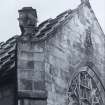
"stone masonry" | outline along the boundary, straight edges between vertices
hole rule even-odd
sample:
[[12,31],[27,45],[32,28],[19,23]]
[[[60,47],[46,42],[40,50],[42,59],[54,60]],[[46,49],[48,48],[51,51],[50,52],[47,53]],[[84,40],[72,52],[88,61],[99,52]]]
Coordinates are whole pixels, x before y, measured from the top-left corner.
[[[21,31],[21,35],[13,38],[9,40],[4,44],[0,43],[1,50],[0,51],[0,65],[1,71],[4,70],[0,75],[0,79],[1,78],[11,77],[11,75],[14,75],[14,83],[9,82],[9,85],[4,85],[0,87],[0,100],[0,105],[14,105],[14,100],[17,105],[105,105],[105,35],[102,30],[96,18],[94,13],[88,0],[81,0],[81,4],[77,8],[73,10],[68,10],[63,13],[59,15],[54,19],[49,19],[37,26],[37,14],[36,10],[31,7],[25,7],[19,10],[19,24]],[[6,99],[9,103],[4,104]],[[10,80],[9,78],[5,79],[5,81]],[[7,86],[7,89],[4,93],[4,91]],[[4,54],[2,57],[2,52]],[[12,63],[8,62],[12,61]],[[0,80],[0,84],[2,83]]]
[[[93,78],[97,78],[98,75],[104,84],[104,70],[105,46],[104,35],[100,27],[90,6],[89,2],[84,2],[75,10],[73,10],[69,17],[66,20],[66,21],[57,28],[52,37],[44,41],[35,43],[34,41],[32,42],[27,38],[28,41],[24,42],[18,42],[18,86],[19,92],[29,92],[29,94],[34,94],[34,92],[40,94],[44,93],[47,95],[47,100],[42,102],[43,105],[47,104],[48,105],[66,105],[67,103],[67,92],[69,88],[70,84],[70,82],[73,78],[73,75],[77,72],[81,71],[83,67],[89,66],[92,69],[96,72],[97,76]],[[36,105],[37,101],[31,101],[33,102],[29,105]],[[102,97],[104,97],[104,93],[103,95],[104,90],[100,89],[102,93]],[[30,100],[24,100],[24,104],[27,101],[31,102]],[[102,86],[99,86],[99,88],[102,88]],[[36,95],[34,96],[38,98]]]

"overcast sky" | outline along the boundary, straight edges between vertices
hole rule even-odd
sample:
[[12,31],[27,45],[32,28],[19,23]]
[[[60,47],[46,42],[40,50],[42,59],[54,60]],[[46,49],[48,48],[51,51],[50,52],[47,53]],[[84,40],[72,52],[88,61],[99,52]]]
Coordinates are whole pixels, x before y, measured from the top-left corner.
[[[73,9],[77,7],[80,3],[80,0],[1,0],[0,3],[0,41],[5,41],[12,36],[19,34],[18,35],[20,34],[20,30],[18,24],[18,19],[17,21],[18,15],[18,9],[20,9],[25,6],[31,6],[36,9],[37,9],[38,15],[38,23],[39,23],[49,18],[53,18],[60,13],[61,13],[68,9]],[[105,0],[90,0],[91,5],[100,24],[105,34]]]

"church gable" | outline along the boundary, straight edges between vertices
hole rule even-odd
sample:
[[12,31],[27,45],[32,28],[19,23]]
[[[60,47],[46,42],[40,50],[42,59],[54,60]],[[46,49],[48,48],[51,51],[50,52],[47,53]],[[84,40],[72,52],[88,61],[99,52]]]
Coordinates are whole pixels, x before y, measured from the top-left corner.
[[[46,69],[45,67],[46,77],[46,84],[48,92],[48,103],[51,104],[57,105],[58,104],[65,104],[65,100],[67,89],[69,88],[68,86],[75,72],[79,72],[77,71],[82,67],[88,66],[92,68],[101,80],[103,80],[102,83],[104,84],[104,79],[105,79],[103,75],[104,71],[104,54],[105,50],[104,45],[104,33],[103,33],[91,7],[89,2],[83,2],[83,3],[79,5],[77,9],[73,10],[72,11],[71,13],[61,26],[58,28],[55,34],[51,34],[53,35],[51,39],[46,40],[46,54],[45,61]],[[103,89],[100,90],[104,92],[104,87],[103,85]]]
[[[88,101],[87,97],[92,96],[89,92],[93,92],[97,89],[100,89],[96,91],[101,94],[98,95],[98,101],[95,101],[93,99],[91,104],[97,105],[98,104],[100,105],[104,103],[105,98],[103,93],[105,92],[105,81],[104,83],[105,77],[104,66],[105,50],[104,45],[105,47],[105,37],[103,32],[95,16],[90,4],[88,0],[81,0],[81,4],[77,8],[73,10],[68,10],[62,13],[53,19],[49,19],[43,22],[37,26],[37,15],[36,10],[30,7],[26,7],[19,11],[19,24],[21,31],[21,35],[17,37],[14,37],[10,39],[3,44],[1,42],[0,47],[0,78],[5,80],[12,80],[7,77],[11,77],[11,73],[15,74],[16,78],[14,80],[17,87],[13,88],[16,89],[16,95],[18,96],[18,100],[16,96],[16,103],[19,105],[39,105],[37,104],[44,105],[73,105],[74,103],[78,105],[77,103],[78,99],[83,105],[88,104],[86,101],[91,102],[91,99]],[[91,81],[89,89],[87,85],[82,86],[79,84],[82,80],[84,84],[85,83],[89,83]],[[72,96],[79,93],[81,94],[79,98]],[[69,97],[70,99],[71,103],[67,103]],[[79,74],[76,78],[75,73],[79,73]],[[82,96],[84,102],[81,101],[81,96]],[[81,80],[77,82],[77,78]],[[82,68],[86,69],[83,72]],[[73,94],[71,97],[67,96]],[[79,89],[80,86],[83,89]],[[93,104],[99,101],[101,102]],[[92,90],[88,92],[87,91],[87,90]],[[85,68],[90,68],[88,70]],[[72,88],[72,91],[69,89]],[[95,96],[97,98],[96,93]],[[103,99],[99,99],[100,97]]]

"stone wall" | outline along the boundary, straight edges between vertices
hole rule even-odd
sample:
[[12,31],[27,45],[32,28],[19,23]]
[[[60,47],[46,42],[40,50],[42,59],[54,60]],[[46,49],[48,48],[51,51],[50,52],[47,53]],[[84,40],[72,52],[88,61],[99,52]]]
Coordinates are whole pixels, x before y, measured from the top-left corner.
[[[79,71],[89,63],[86,62],[91,62],[90,66],[95,71],[97,75],[100,79],[104,86],[105,74],[104,68],[105,62],[105,37],[99,25],[89,4],[81,4],[78,8],[71,13],[71,15],[64,24],[63,24],[59,27],[54,35],[50,39],[46,39],[46,41],[35,43],[31,43],[31,41],[23,42],[25,41],[19,41],[18,46],[18,86],[19,102],[18,100],[19,105],[39,105],[37,104],[44,105],[66,105],[67,96],[67,92],[69,88],[69,86],[74,74]],[[92,43],[91,46],[92,50],[87,54],[86,50],[88,49],[85,44],[89,42],[86,42],[87,30],[89,30],[90,28],[90,35]],[[100,87],[101,93],[104,93],[103,89],[101,88]]]
[[[68,91],[70,83],[74,74],[74,73],[78,72],[81,67],[85,67],[87,64],[88,58],[89,56],[90,62],[91,60],[92,65],[90,65],[94,70],[105,86],[104,80],[105,78],[104,63],[105,65],[105,43],[104,39],[105,37],[94,15],[94,14],[89,5],[83,4],[76,10],[74,12],[68,20],[60,27],[59,28],[54,36],[50,39],[46,40],[46,46],[45,44],[46,49],[45,60],[45,74],[46,82],[46,86],[48,93],[48,97],[47,101],[48,105],[66,105],[67,94],[65,93]],[[85,44],[86,38],[86,30],[90,29],[88,28],[92,29],[90,31],[92,43],[92,48],[93,48],[91,56],[86,54],[86,48]],[[101,93],[105,92],[102,88],[100,88],[101,92]],[[94,64],[94,68],[93,66]]]
[[46,101],[47,93],[45,87],[45,76],[44,72],[45,74],[44,63],[44,43],[36,44],[28,42],[19,42],[18,45],[18,89],[19,101],[17,102],[21,103],[18,105],[38,105],[38,104],[42,105],[46,105]]
[[1,87],[0,88],[0,105],[14,105],[15,103],[15,97],[14,99],[15,94],[14,93],[14,89],[12,85],[7,85],[9,86],[6,85]]
[[66,93],[69,87],[69,84],[72,79],[73,74],[76,72],[78,72],[79,67],[84,66],[85,59],[84,48],[84,36],[81,38],[79,34],[77,32],[73,31],[71,31],[69,23],[68,25],[66,25],[62,28],[58,29],[58,31],[56,35],[52,38],[47,41],[46,44],[46,58],[45,62],[46,80],[46,87],[48,91],[48,101],[47,99],[48,105],[65,105],[66,103]]

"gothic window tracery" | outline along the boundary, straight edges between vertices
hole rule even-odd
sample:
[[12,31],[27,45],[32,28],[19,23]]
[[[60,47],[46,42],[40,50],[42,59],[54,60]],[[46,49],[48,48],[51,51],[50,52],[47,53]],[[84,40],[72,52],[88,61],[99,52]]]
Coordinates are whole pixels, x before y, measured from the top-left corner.
[[68,91],[67,94],[68,98],[67,103],[69,105],[103,105],[103,101],[101,96],[100,89],[97,87],[98,83],[97,85],[94,79],[95,74],[94,73],[93,78],[89,73],[90,70],[92,70],[87,67],[87,69],[83,71],[81,71],[76,75],[75,76],[72,80]]

